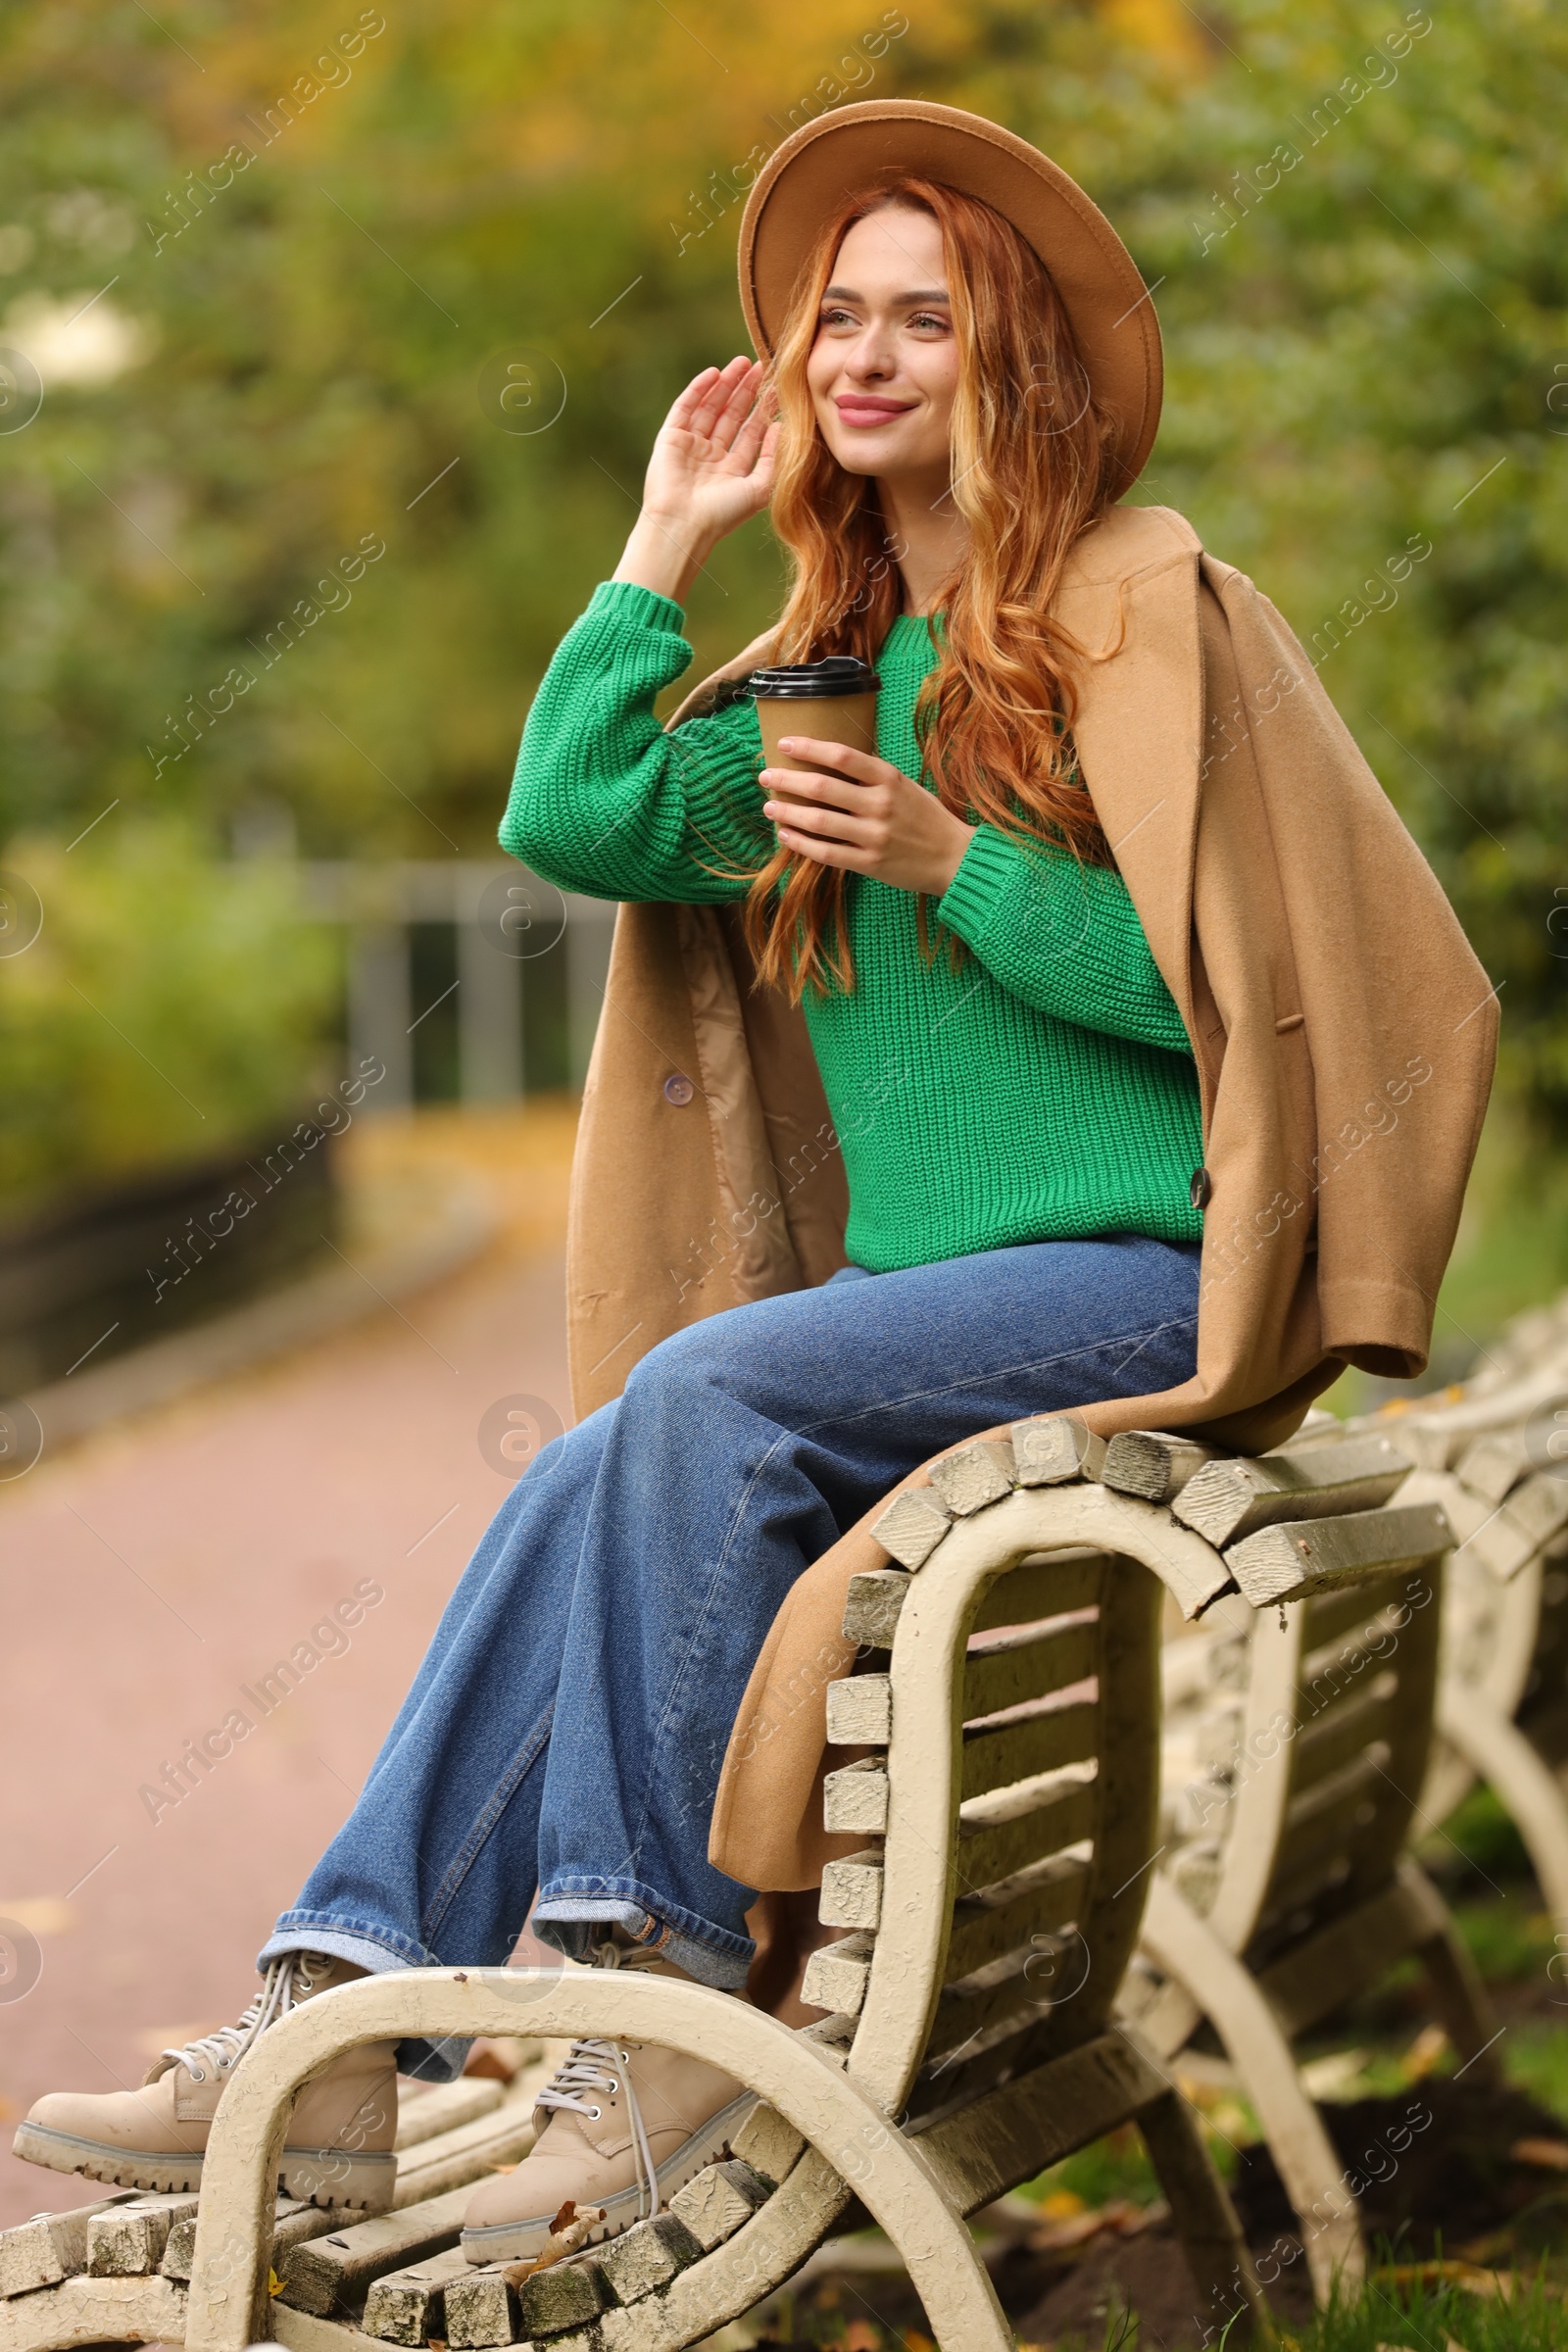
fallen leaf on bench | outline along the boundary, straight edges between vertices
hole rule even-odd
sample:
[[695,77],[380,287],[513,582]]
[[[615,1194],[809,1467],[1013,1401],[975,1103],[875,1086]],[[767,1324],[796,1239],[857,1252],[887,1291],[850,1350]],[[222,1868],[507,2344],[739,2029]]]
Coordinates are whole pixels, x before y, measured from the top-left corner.
[[606,2219],[606,2208],[587,2206],[579,2209],[572,2200],[567,2200],[555,2216],[550,2231],[537,2257],[505,2267],[503,2275],[508,2284],[514,2287],[538,2271],[551,2266],[581,2249],[586,2243],[594,2228]]

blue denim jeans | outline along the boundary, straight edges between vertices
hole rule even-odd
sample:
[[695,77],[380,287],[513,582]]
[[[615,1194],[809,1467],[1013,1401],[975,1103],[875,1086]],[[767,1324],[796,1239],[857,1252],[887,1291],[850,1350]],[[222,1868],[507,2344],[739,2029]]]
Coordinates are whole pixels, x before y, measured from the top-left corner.
[[[751,1670],[791,1583],[885,1492],[924,1458],[986,1427],[1094,1399],[1160,1391],[1192,1377],[1196,1361],[1199,1246],[1116,1237],[1016,1246],[877,1276],[848,1266],[824,1286],[732,1308],[663,1341],[634,1368],[622,1396],[545,1447],[508,1495],[466,1570],[354,1809],[261,1955],[318,1948],[374,1969],[505,1963],[535,1900],[535,1934],[576,1956],[607,1920],[662,1948],[700,1981],[738,1986],[754,1954],[744,1916],[756,1895],[710,1864],[707,1840],[722,1759]],[[453,2045],[405,2044],[400,2063],[437,2080],[462,2062]]]

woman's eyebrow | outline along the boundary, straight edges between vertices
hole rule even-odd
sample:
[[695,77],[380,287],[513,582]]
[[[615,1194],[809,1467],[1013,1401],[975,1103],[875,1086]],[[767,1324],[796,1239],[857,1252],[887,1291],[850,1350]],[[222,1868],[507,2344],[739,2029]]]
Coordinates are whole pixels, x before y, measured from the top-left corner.
[[[952,298],[946,288],[913,290],[894,295],[891,299],[895,306],[910,306],[934,303],[948,304]],[[830,285],[823,293],[822,300],[836,300],[863,303],[866,298],[854,289],[840,285]]]

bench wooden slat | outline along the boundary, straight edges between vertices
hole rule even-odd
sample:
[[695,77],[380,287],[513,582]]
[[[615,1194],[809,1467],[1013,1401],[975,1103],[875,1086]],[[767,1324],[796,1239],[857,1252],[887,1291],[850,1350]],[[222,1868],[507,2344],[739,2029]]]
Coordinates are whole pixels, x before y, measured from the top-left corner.
[[1093,1756],[1096,1750],[1099,1725],[1099,1703],[1090,1699],[1057,1706],[1030,1702],[1029,1709],[998,1722],[964,1726],[960,1794],[962,1800]]
[[1314,1717],[1298,1721],[1293,1764],[1293,1788],[1301,1791],[1311,1787],[1376,1741],[1387,1738],[1394,1728],[1399,1699],[1395,1676],[1387,1669],[1364,1689],[1350,1692]]
[[420,2346],[432,2335],[445,2336],[443,2298],[446,2287],[471,2275],[471,2267],[459,2247],[375,2279],[368,2293],[360,2328],[367,2336],[406,2346]]
[[1429,1503],[1348,1514],[1338,1518],[1310,1519],[1263,1528],[1229,1546],[1223,1557],[1244,1596],[1258,1608],[1298,1599],[1331,1586],[1344,1577],[1413,1564],[1449,1549],[1453,1537],[1442,1507]]
[[994,1886],[963,1896],[956,1902],[943,1983],[956,1983],[1026,1940],[1033,1930],[1052,1931],[1078,1924],[1089,1878],[1090,1863],[1083,1857],[1054,1855]]
[[[342,2210],[323,2209],[304,2200],[279,2198],[275,2209],[272,2268],[280,2271],[282,2258],[289,2249],[313,2238],[340,2231],[345,2218]],[[160,2270],[163,2276],[186,2284],[191,2278],[196,2232],[196,2218],[177,2222],[172,2230]]]
[[1013,1424],[1011,1436],[1017,1485],[1035,1487],[1065,1483],[1076,1479],[1099,1480],[1105,1453],[1105,1442],[1088,1430],[1087,1426],[1070,1415],[1048,1415]]
[[1049,1773],[1036,1785],[1026,1784],[1004,1792],[990,1791],[964,1805],[960,1812],[956,1865],[958,1889],[965,1892],[991,1884],[1090,1835],[1095,1827],[1099,1798],[1094,1780]]
[[956,2205],[967,2217],[1031,2177],[1034,2172],[1109,2131],[1167,2087],[1165,2078],[1121,2034],[1102,2034],[1051,2066],[1005,2085],[958,2113],[919,2132],[918,2142]]
[[1458,1456],[1454,1474],[1465,1488],[1493,1504],[1500,1503],[1540,1464],[1536,1462],[1522,1433],[1500,1430],[1475,1439]]
[[993,1714],[1093,1676],[1099,1662],[1100,1633],[1098,1619],[1050,1631],[1021,1633],[1004,1642],[969,1649],[963,1680],[963,1708],[966,1719]]
[[873,1525],[872,1533],[875,1539],[906,1571],[920,1568],[946,1535],[953,1516],[936,1493],[930,1488],[914,1487],[901,1492]]
[[172,2226],[195,2215],[198,2200],[193,2191],[140,2194],[91,2216],[86,2229],[86,2272],[96,2278],[148,2276],[159,2269]]
[[942,1504],[955,1517],[967,1516],[1010,1493],[1016,1481],[1013,1447],[1008,1440],[978,1440],[933,1461],[928,1469],[931,1484]]
[[477,2120],[502,2103],[508,2085],[493,2078],[465,2075],[452,2082],[415,2086],[400,2085],[399,2119],[393,2145],[399,2154],[451,2130]]
[[1080,1987],[1088,1965],[1077,1937],[1068,1936],[1058,1945],[1045,1935],[942,1989],[927,2056],[934,2063],[997,2029],[1020,2032],[1050,2013],[1058,1989]]
[[1465,1565],[1479,1563],[1500,1582],[1511,1581],[1568,1523],[1568,1478],[1559,1478],[1548,1472],[1538,1472],[1519,1484],[1463,1544],[1457,1555]]
[[1171,1504],[1175,1516],[1220,1549],[1267,1525],[1377,1508],[1388,1501],[1413,1466],[1384,1438],[1360,1438],[1307,1448],[1298,1455],[1284,1449],[1254,1458],[1215,1459],[1199,1467]]
[[858,1932],[818,1948],[808,1956],[802,1981],[801,1998],[807,2006],[858,2018],[863,2007],[874,1953],[875,1936]]
[[428,2201],[346,2227],[289,2250],[281,2268],[282,2300],[292,2307],[321,2317],[347,2314],[360,2304],[376,2278],[420,2259],[446,2251],[457,2243],[473,2188],[467,2183]]
[[844,1678],[829,1684],[826,1690],[826,1736],[829,1745],[886,1745],[891,1738],[892,1712],[892,1685],[887,1674],[866,1674]]
[[889,1811],[889,1783],[886,1765],[880,1757],[862,1759],[825,1775],[823,1785],[824,1826],[832,1834],[880,1834],[886,1831]]
[[1098,1603],[1105,1555],[1096,1550],[1076,1546],[1027,1559],[993,1583],[979,1606],[970,1630],[974,1635],[1004,1627],[1029,1625]]
[[480,2352],[480,2348],[507,2345],[516,2336],[516,2299],[500,2264],[481,2268],[467,2266],[467,2278],[453,2277],[443,2288],[441,2318],[448,2344],[457,2352]]
[[514,2098],[474,2120],[414,2146],[399,2163],[393,2209],[420,2204],[448,2189],[480,2180],[494,2166],[516,2161],[532,2146],[532,2098]]
[[1339,1591],[1329,1590],[1307,1598],[1302,1633],[1303,1653],[1310,1655],[1348,1633],[1367,1625],[1380,1611],[1390,1606],[1389,1594],[1377,1580],[1367,1579]]
[[1135,1431],[1116,1434],[1109,1440],[1100,1475],[1102,1485],[1157,1504],[1170,1504],[1203,1464],[1221,1457],[1219,1449],[1197,1441],[1157,1432]]
[[850,1581],[842,1626],[844,1640],[869,1647],[892,1649],[900,1615],[911,1584],[909,1574],[896,1570],[875,1570],[855,1574]]
[[57,2283],[67,2277],[83,2274],[86,2270],[89,2224],[94,2217],[136,2199],[140,2191],[115,2191],[85,2205],[56,2214],[43,2214],[0,2232],[0,2301]]
[[867,1849],[859,1853],[829,1862],[824,1866],[817,1916],[822,1924],[846,1929],[874,1931],[879,1923],[884,1880],[883,1858],[880,1849]]

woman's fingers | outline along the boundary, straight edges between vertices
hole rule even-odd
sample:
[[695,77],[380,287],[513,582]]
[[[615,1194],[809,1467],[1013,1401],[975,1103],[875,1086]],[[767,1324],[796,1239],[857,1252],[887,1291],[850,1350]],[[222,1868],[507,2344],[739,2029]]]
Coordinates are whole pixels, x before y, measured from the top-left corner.
[[754,463],[769,431],[775,427],[778,421],[771,400],[760,390],[750,408],[741,420],[731,446],[731,457]]
[[863,842],[881,830],[878,823],[838,806],[818,808],[783,800],[764,803],[764,814],[774,821],[781,833],[787,827],[814,838],[836,839],[848,842]]
[[822,768],[841,771],[862,785],[889,784],[906,781],[891,763],[859,749],[819,739],[787,737],[780,739],[779,750],[808,761],[818,763]]
[[745,407],[737,407],[737,396],[756,364],[738,356],[712,374],[706,389],[700,396],[689,421],[689,429],[724,448],[734,428],[728,421],[731,411],[735,411],[735,425],[739,422]]
[[698,405],[710,391],[720,372],[715,367],[710,367],[699,373],[676,399],[666,418],[666,428],[689,429]]
[[780,826],[777,835],[780,846],[814,862],[864,872],[872,862],[872,854],[853,844],[833,842],[801,834]]
[[794,771],[764,770],[760,780],[770,797],[770,804],[816,804],[847,813],[863,813],[864,787],[842,778],[823,775],[804,775]]

